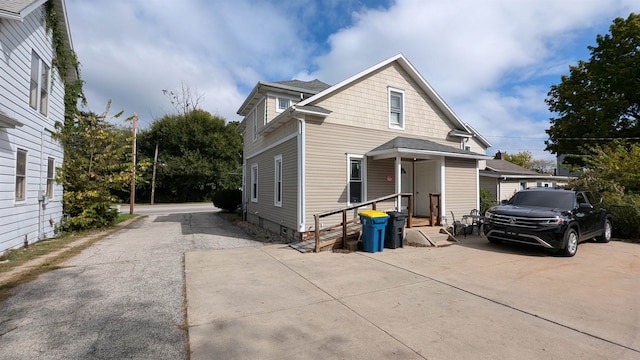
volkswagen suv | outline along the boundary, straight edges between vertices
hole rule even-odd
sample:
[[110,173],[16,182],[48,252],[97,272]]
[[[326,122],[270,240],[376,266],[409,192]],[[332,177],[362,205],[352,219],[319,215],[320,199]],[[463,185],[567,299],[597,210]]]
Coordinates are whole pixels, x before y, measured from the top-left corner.
[[485,213],[484,226],[484,234],[491,243],[504,242],[514,242],[534,245],[553,250],[564,256],[574,256],[577,251],[578,243],[594,238],[599,242],[609,242],[612,231],[612,223],[611,216],[602,205],[602,198],[598,193],[591,191],[573,190],[546,188],[532,188],[519,191],[509,200],[500,205],[492,207]]

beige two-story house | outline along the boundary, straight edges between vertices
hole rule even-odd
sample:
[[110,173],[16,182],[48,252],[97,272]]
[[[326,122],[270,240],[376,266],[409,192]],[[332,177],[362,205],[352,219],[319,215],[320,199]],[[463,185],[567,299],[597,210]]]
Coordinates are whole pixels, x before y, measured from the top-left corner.
[[[373,66],[333,86],[317,80],[307,81],[259,82],[238,110],[243,119],[240,127],[244,135],[243,209],[247,221],[288,237],[298,238],[314,229],[314,215],[398,193],[413,193],[413,215],[426,217],[430,216],[432,194],[436,194],[440,203],[439,211],[445,223],[448,214],[468,214],[470,210],[479,208],[479,161],[491,158],[484,155],[490,144],[470,126],[462,122],[406,58],[400,54]],[[404,210],[408,203],[396,200],[385,204],[377,210]],[[325,218],[319,226],[326,227],[340,223],[340,219]]]

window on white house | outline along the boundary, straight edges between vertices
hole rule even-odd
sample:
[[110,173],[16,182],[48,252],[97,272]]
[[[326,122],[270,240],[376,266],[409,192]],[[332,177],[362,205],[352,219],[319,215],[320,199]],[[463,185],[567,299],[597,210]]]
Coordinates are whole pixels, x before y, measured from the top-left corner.
[[26,190],[26,175],[27,155],[27,151],[18,148],[16,155],[16,173],[15,196],[15,200],[20,201],[25,200]]
[[252,119],[253,135],[253,141],[256,141],[257,139],[258,126],[257,119],[257,112],[258,111],[254,110],[251,115]]
[[48,158],[47,169],[47,176],[46,193],[46,197],[51,198],[53,198],[53,191],[55,171],[55,162],[53,158]]
[[404,92],[400,90],[397,90],[389,88],[389,127],[397,129],[404,129]]
[[257,202],[258,200],[258,165],[254,163],[251,167],[251,201],[253,202]]
[[291,106],[291,100],[287,98],[284,98],[278,97],[276,100],[277,105],[276,110],[277,112],[281,112],[287,109]]
[[282,206],[283,173],[282,164],[282,157],[283,156],[279,155],[274,158],[274,205],[279,207]]
[[358,203],[364,201],[364,186],[365,182],[364,175],[365,177],[364,162],[363,157],[358,155],[349,155],[348,158],[348,200],[349,204]]
[[30,84],[30,96],[29,103],[32,108],[39,111],[41,114],[46,116],[48,112],[48,103],[49,85],[50,69],[48,65],[44,63],[36,53],[32,51]]

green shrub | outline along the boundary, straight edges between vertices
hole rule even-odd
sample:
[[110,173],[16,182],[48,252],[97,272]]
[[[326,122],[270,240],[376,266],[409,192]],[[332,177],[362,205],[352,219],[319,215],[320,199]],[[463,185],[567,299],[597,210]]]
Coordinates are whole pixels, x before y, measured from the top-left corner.
[[214,193],[213,200],[213,205],[218,208],[222,209],[229,212],[232,212],[239,208],[242,202],[242,194],[241,190],[237,189],[224,189],[218,191]]
[[605,201],[608,209],[612,215],[613,219],[613,237],[631,240],[635,242],[640,242],[640,196],[626,196],[620,199],[616,199],[614,204],[610,201]]
[[118,215],[118,210],[111,208],[109,203],[98,202],[90,205],[79,214],[71,218],[65,223],[60,226],[58,230],[67,231],[73,231],[93,229],[101,228],[113,225]]
[[485,189],[480,189],[480,215],[484,215],[487,210],[491,207],[497,204],[497,203],[491,192]]

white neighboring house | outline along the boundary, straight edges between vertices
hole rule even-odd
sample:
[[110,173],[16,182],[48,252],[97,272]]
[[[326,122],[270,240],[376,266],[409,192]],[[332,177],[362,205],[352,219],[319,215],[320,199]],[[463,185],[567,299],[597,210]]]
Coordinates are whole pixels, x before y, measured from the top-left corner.
[[[54,181],[56,168],[62,166],[63,152],[61,144],[52,138],[56,122],[64,122],[64,84],[57,70],[52,65],[54,54],[51,32],[46,30],[45,19],[46,0],[0,0],[0,252],[42,239],[53,236],[55,227],[63,217],[62,204],[63,188]],[[63,29],[65,46],[72,47],[64,0],[50,0],[54,9],[59,16],[58,25]],[[77,79],[78,74],[72,71],[69,79]]]

